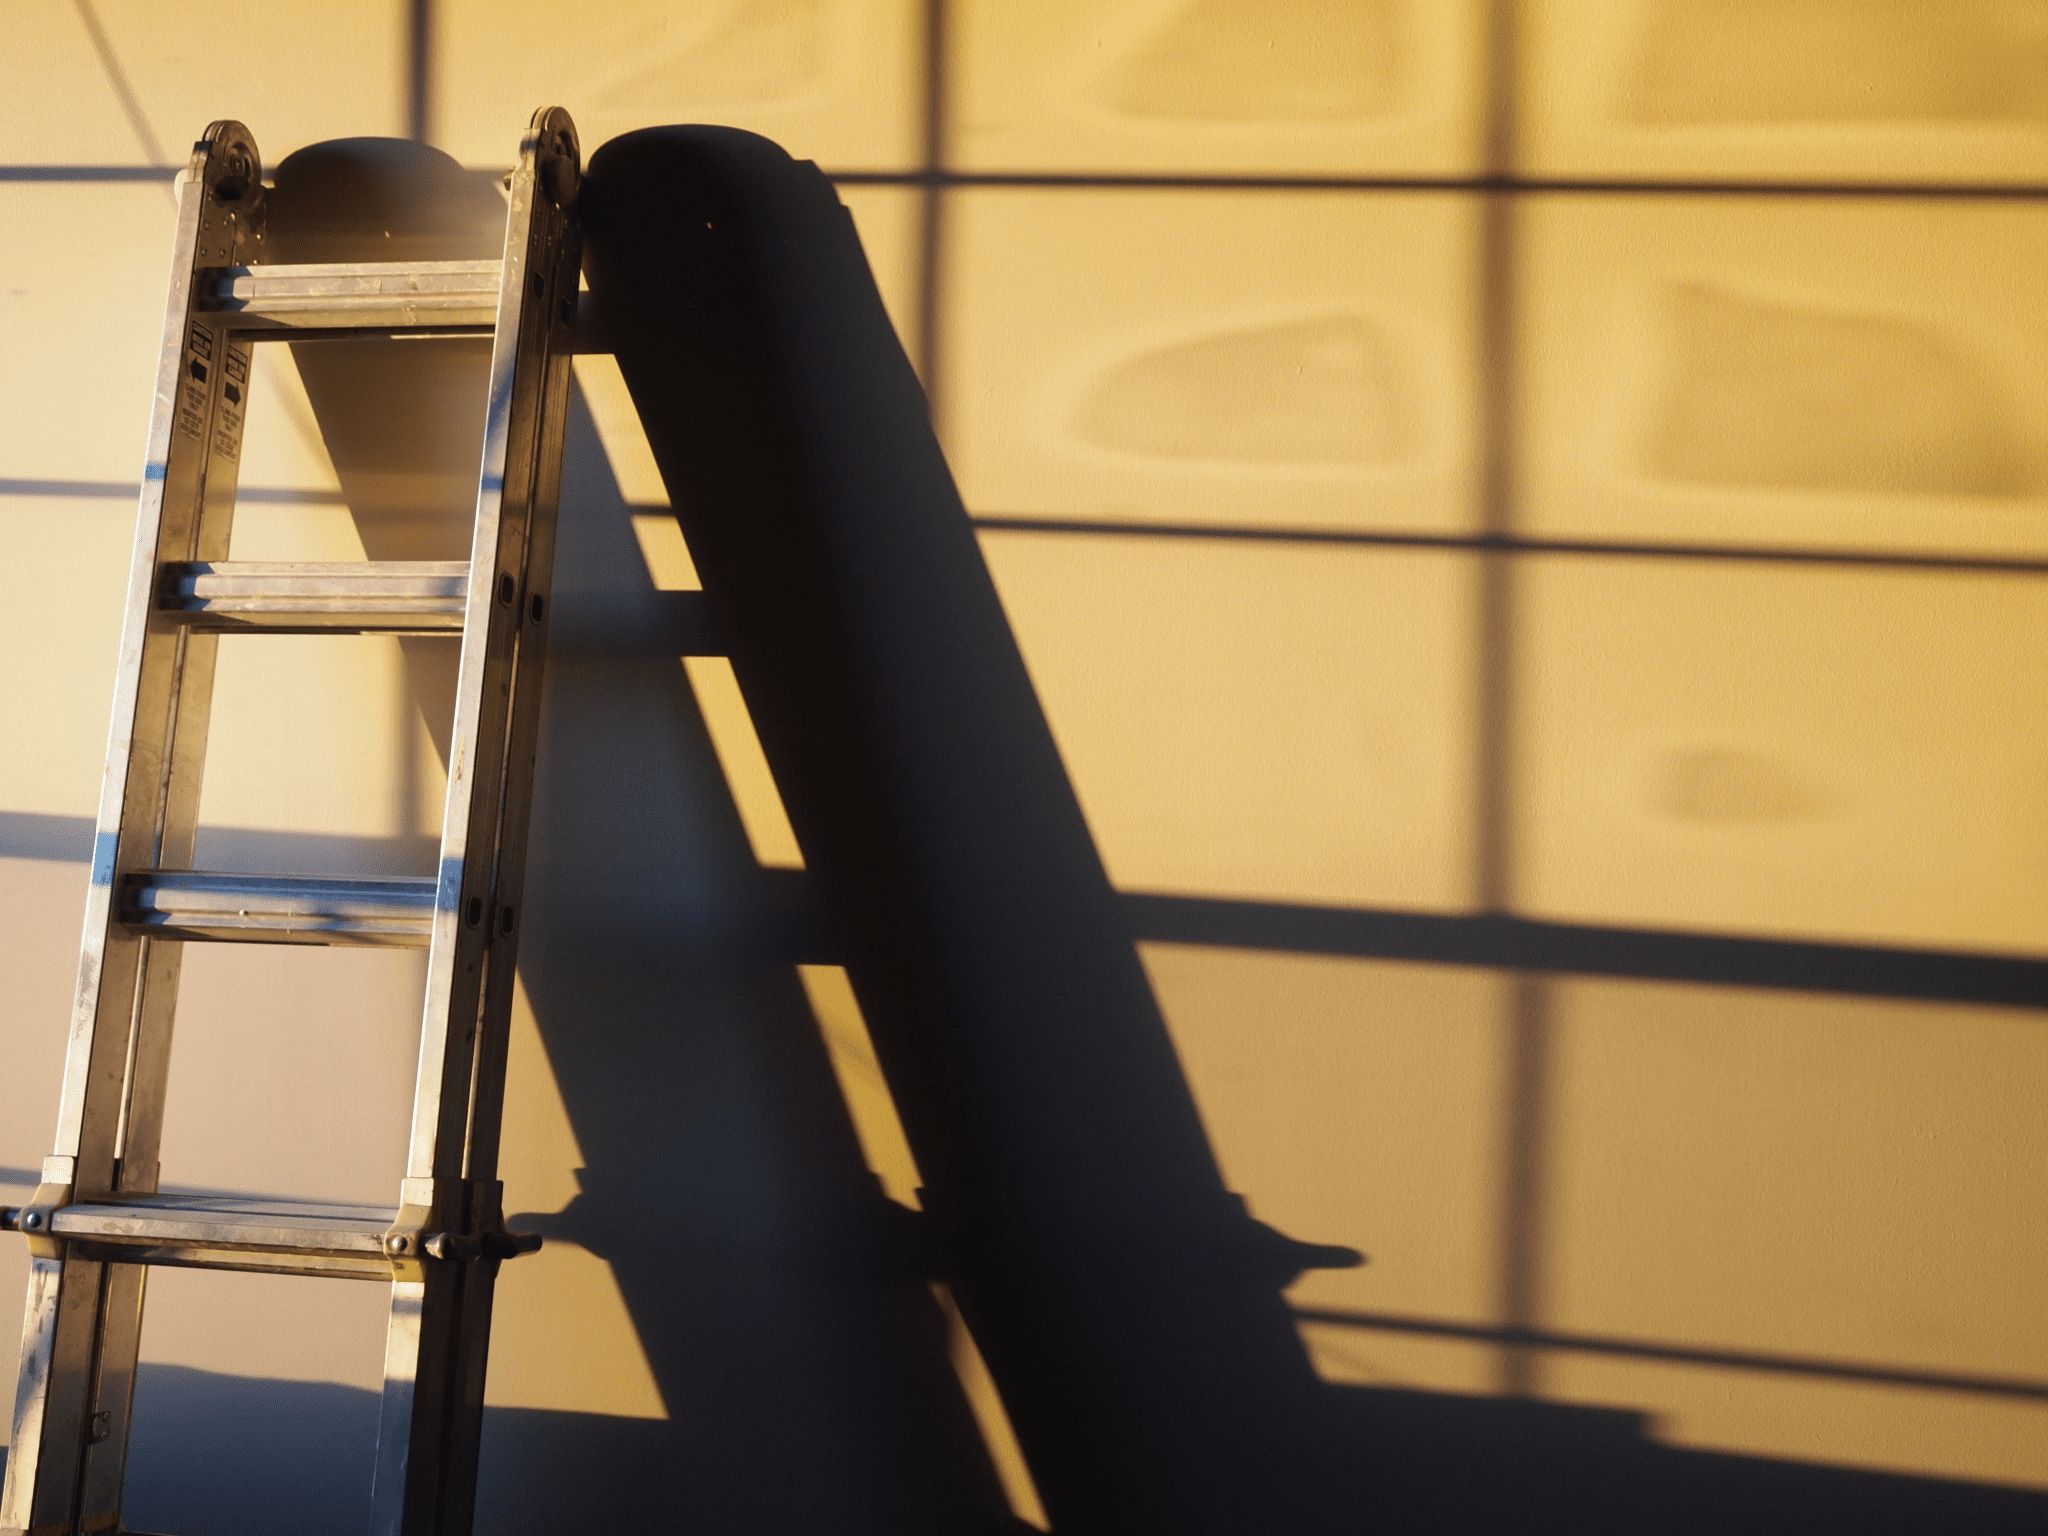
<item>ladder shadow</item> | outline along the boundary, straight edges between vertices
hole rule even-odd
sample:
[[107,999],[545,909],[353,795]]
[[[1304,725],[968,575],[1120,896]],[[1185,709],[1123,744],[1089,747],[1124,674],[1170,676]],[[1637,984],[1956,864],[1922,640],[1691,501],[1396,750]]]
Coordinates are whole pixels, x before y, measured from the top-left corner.
[[991,1368],[1054,1526],[1063,1531],[1335,1531],[1361,1514],[1339,1490],[1321,1389],[1280,1292],[1307,1267],[1359,1263],[1357,1253],[1295,1242],[1254,1221],[1226,1185],[930,424],[923,394],[888,321],[851,222],[826,179],[764,140],[725,129],[664,129],[625,135],[594,155],[587,190],[587,275],[790,815],[807,869],[827,905],[890,1092],[921,1171],[929,1243]]
[[[511,1076],[506,1110],[507,1161],[521,1157],[523,1115],[544,1117],[557,1088],[581,1159],[580,1193],[565,1209],[516,1219],[603,1261],[623,1305],[629,1338],[606,1337],[602,1325],[521,1314],[521,1265],[507,1271],[498,1307],[533,1335],[556,1327],[581,1346],[555,1370],[555,1399],[605,1403],[608,1369],[620,1373],[620,1412],[493,1408],[486,1413],[479,1523],[520,1529],[643,1519],[657,1509],[720,1529],[802,1531],[1007,1530],[1014,1525],[949,1355],[946,1321],[926,1282],[914,1234],[871,1176],[794,966],[815,957],[791,920],[789,883],[755,861],[679,658],[706,645],[686,594],[656,591],[625,500],[580,392],[571,401],[548,664],[522,926],[520,980],[554,1084]],[[335,341],[293,348],[315,422],[369,559],[445,559],[465,556],[487,342]],[[274,260],[461,259],[496,254],[505,208],[493,180],[405,140],[344,140],[313,146],[280,164],[271,198]],[[450,644],[403,640],[403,701],[446,764],[456,658]],[[347,1393],[262,1383],[277,1402],[374,1429]],[[550,1289],[543,1306],[589,1313],[607,1300],[586,1267]],[[550,1364],[530,1347],[517,1363],[516,1397],[548,1399]],[[246,1400],[250,1392],[159,1373],[182,1394]],[[650,1376],[655,1405],[622,1379]]]

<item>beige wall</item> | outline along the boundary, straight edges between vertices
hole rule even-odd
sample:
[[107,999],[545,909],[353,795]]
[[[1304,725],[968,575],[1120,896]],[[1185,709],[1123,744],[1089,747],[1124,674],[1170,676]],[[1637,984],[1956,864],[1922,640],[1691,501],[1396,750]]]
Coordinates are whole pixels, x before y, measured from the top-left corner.
[[[2048,1225],[2041,1200],[2048,1021],[1964,963],[1880,987],[1883,954],[1847,957],[1840,993],[1773,990],[1748,950],[1661,978],[1518,974],[1453,924],[1454,965],[1388,957],[1361,912],[1461,917],[1489,904],[1557,923],[2048,959],[2048,534],[2048,22],[2025,0],[1555,0],[1521,5],[1510,72],[1481,0],[941,0],[948,50],[930,71],[915,0],[755,0],[590,7],[456,0],[210,5],[40,0],[11,14],[0,76],[13,130],[0,179],[0,503],[12,595],[0,670],[0,1171],[16,1194],[47,1150],[172,216],[171,171],[209,118],[247,121],[268,161],[336,136],[418,134],[480,173],[503,167],[534,104],[569,106],[590,149],[630,126],[733,122],[838,172],[898,330],[926,373],[951,461],[1046,709],[1114,882],[1206,904],[1202,944],[1161,931],[1143,955],[1230,1184],[1289,1235],[1370,1253],[1291,1292],[1328,1382],[1626,1408],[1660,1441],[1714,1451],[2048,1490]],[[570,448],[526,979],[514,1032],[506,1159],[511,1209],[559,1216],[555,1241],[503,1282],[490,1393],[519,1455],[486,1453],[486,1510],[508,1529],[606,1457],[626,1509],[696,1443],[746,1454],[721,1372],[771,1375],[806,1493],[858,1499],[865,1451],[814,1376],[840,1370],[830,1273],[793,1273],[760,1236],[814,1134],[859,1147],[897,1199],[917,1182],[839,980],[814,972],[769,1004],[741,968],[758,868],[799,865],[718,664],[664,650],[658,593],[695,582],[615,368],[585,357]],[[383,1200],[399,1167],[419,970],[409,956],[200,950],[187,966],[164,1173],[179,1184]],[[171,1273],[152,1279],[132,1518],[346,1529],[379,1352],[379,1291]],[[247,639],[223,644],[201,857],[240,867],[411,870],[438,814],[437,660],[392,640]],[[249,424],[236,554],[340,559],[443,541],[459,523],[473,357],[341,413],[267,348]],[[658,1209],[570,1211],[599,1160],[660,1163]],[[1480,195],[1443,185],[1490,170],[1505,136],[1520,175],[1665,186]],[[760,1020],[815,1008],[821,1099]],[[953,1349],[1019,1510],[1036,1510],[956,1328]],[[926,194],[928,74],[943,83],[941,190]],[[777,1496],[713,1470],[699,1507]],[[195,1373],[322,1388],[209,1396]],[[1725,195],[1727,180],[1811,183],[1812,195]],[[704,1307],[731,1336],[711,1348],[672,1313]],[[2026,194],[1938,198],[1925,190],[1996,181]],[[19,1245],[0,1245],[0,1297],[21,1283]],[[1472,542],[1505,534],[1541,548],[1483,557]],[[1881,557],[1762,562],[1729,551]]]

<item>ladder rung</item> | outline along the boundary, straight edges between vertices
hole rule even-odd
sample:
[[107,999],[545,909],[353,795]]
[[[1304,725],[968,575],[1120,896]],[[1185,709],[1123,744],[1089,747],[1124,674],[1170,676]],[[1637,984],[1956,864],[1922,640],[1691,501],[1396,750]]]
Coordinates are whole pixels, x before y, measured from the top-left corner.
[[176,939],[422,948],[429,941],[435,906],[436,881],[429,877],[340,878],[165,870],[130,874],[122,882],[120,912],[124,924],[149,936]]
[[61,1207],[51,1217],[51,1234],[71,1241],[83,1254],[136,1263],[389,1279],[393,1268],[383,1249],[386,1234],[396,1215],[391,1209],[191,1194],[138,1194],[109,1196]]
[[377,331],[487,332],[495,326],[502,264],[489,260],[400,263],[277,264],[217,269],[201,281],[200,308],[229,316],[237,330],[290,332]]
[[468,572],[466,562],[183,562],[164,565],[159,579],[158,609],[200,630],[227,631],[253,629],[284,633],[459,632],[463,624]]

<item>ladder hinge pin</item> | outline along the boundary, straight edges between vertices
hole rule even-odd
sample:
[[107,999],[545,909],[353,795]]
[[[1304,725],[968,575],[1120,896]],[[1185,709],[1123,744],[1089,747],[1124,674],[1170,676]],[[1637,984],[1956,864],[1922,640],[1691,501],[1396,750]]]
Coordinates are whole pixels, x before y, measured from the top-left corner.
[[478,1239],[449,1232],[440,1232],[431,1235],[423,1245],[430,1258],[446,1261],[468,1261],[477,1258],[483,1249]]

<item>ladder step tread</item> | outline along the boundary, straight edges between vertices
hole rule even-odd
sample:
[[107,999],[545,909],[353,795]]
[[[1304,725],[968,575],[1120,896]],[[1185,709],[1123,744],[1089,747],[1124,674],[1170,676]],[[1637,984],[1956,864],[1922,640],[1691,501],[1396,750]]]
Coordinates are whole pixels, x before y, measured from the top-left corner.
[[469,569],[466,562],[221,562],[168,562],[159,572],[158,610],[198,630],[224,631],[252,629],[287,633],[458,632],[463,624]]
[[120,894],[121,920],[132,929],[157,937],[196,940],[406,947],[424,947],[430,938],[438,883],[431,877],[343,878],[172,870],[136,872],[123,878]]
[[50,1216],[50,1235],[64,1240],[78,1257],[146,1265],[379,1280],[389,1279],[393,1269],[384,1244],[397,1213],[389,1208],[176,1193],[102,1195],[60,1207]]
[[224,280],[259,282],[287,285],[352,280],[409,281],[480,281],[487,279],[494,286],[503,267],[498,258],[475,258],[471,259],[376,262],[304,263],[274,262],[212,269]]
[[425,262],[298,264],[270,264],[216,269],[200,283],[200,308],[229,316],[238,328],[287,330],[447,328],[487,329],[494,325],[502,267],[498,260]]
[[55,1236],[135,1243],[254,1249],[268,1251],[382,1254],[385,1233],[396,1217],[393,1209],[364,1206],[173,1193],[112,1196],[63,1206],[51,1216],[51,1230]]

